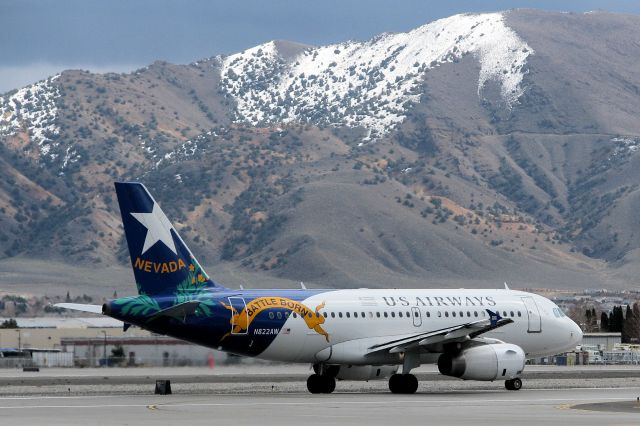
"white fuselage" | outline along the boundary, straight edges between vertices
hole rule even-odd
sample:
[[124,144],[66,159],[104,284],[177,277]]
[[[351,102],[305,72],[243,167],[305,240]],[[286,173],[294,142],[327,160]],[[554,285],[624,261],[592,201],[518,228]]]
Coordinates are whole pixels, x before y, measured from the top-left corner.
[[[484,334],[478,338],[489,342],[493,339],[520,346],[528,358],[557,354],[572,349],[583,338],[580,329],[572,320],[565,316],[555,304],[546,298],[526,292],[509,290],[429,289],[385,290],[360,289],[330,291],[309,297],[302,302],[312,308],[324,303],[323,313],[325,320],[321,327],[329,334],[328,342],[324,336],[309,328],[299,316],[290,315],[280,330],[272,330],[276,337],[259,358],[292,362],[369,364],[402,363],[399,354],[387,354],[374,358],[364,356],[370,348],[375,344],[418,333],[424,333],[489,318],[487,309],[499,313],[502,317],[512,319],[512,323]],[[436,362],[439,354],[422,351],[421,362]]]

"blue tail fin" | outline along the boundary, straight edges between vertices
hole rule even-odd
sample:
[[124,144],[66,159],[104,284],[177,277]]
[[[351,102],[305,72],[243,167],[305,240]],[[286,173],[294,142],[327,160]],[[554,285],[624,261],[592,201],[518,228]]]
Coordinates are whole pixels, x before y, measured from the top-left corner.
[[175,293],[178,286],[195,285],[199,287],[222,288],[209,278],[164,213],[145,187],[139,183],[124,183],[116,182],[115,187],[134,274],[139,293],[149,295],[167,295]]

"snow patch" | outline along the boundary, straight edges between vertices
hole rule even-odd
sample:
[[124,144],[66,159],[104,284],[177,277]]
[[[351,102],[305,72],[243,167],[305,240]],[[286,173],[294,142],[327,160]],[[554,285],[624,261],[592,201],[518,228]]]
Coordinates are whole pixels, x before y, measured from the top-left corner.
[[9,136],[14,135],[21,130],[26,130],[30,136],[30,140],[38,145],[42,157],[49,155],[52,149],[57,147],[59,143],[55,141],[60,132],[56,124],[58,112],[56,105],[56,99],[60,97],[59,88],[52,83],[60,76],[57,75],[21,89],[12,94],[0,97],[0,136]]
[[640,137],[617,137],[611,139],[615,146],[614,150],[610,158],[611,160],[615,157],[620,158],[625,158],[629,156],[640,149]]
[[405,119],[407,110],[420,100],[422,79],[425,72],[441,64],[457,60],[468,54],[474,55],[479,60],[478,96],[482,97],[482,90],[488,81],[495,80],[500,83],[502,98],[510,109],[523,93],[522,83],[527,57],[535,52],[513,30],[505,25],[503,13],[465,14],[439,20],[405,33],[383,34],[367,42],[348,42],[305,50],[293,58],[286,59],[279,53],[276,42],[270,42],[222,59],[221,76],[221,88],[237,104],[236,121],[264,125],[296,121],[339,126],[362,127],[372,132],[367,137],[373,139],[392,129]]

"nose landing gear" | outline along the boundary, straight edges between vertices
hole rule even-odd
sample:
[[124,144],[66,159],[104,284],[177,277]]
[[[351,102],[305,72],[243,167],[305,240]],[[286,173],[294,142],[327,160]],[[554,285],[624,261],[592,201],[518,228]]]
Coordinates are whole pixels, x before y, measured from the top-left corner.
[[513,378],[515,379],[506,380],[505,383],[505,388],[508,390],[520,390],[522,387],[522,382],[520,378]]
[[392,393],[401,394],[412,394],[416,392],[418,387],[418,381],[414,375],[410,374],[393,374],[389,380],[389,388]]

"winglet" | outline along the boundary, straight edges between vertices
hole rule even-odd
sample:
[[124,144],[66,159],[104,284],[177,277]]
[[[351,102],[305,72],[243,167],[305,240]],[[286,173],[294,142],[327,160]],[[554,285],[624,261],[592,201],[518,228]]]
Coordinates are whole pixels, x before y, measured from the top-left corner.
[[497,324],[502,318],[499,314],[497,310],[495,313],[488,309],[485,310],[488,312],[490,320],[490,323],[492,327],[495,327]]

